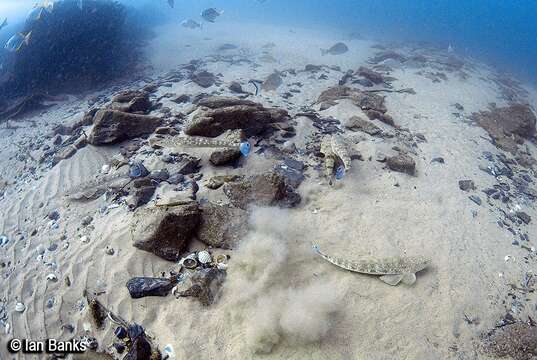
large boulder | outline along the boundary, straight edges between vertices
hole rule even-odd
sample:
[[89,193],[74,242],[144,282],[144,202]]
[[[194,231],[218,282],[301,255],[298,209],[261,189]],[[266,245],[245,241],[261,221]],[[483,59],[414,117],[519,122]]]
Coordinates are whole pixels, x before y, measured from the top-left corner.
[[273,206],[292,207],[297,205],[301,200],[300,195],[294,192],[292,188],[287,184],[283,175],[272,172],[268,172],[263,174],[254,175],[239,181],[224,184],[223,190],[233,205],[240,208],[245,209],[251,204],[262,206]]
[[186,248],[189,242],[195,234],[201,220],[201,212],[196,201],[185,205],[167,208],[150,208],[140,209],[134,214],[135,218],[132,225],[131,234],[134,241],[134,246],[142,250],[151,252],[160,257],[172,261],[177,261],[181,258],[181,254]]
[[110,109],[124,112],[137,113],[144,113],[148,112],[151,108],[152,104],[149,98],[149,94],[147,92],[134,90],[135,91],[128,91],[122,92],[116,95],[112,100],[112,104],[110,105]]
[[528,105],[516,104],[510,106],[499,108],[494,107],[489,111],[482,111],[478,113],[474,113],[473,117],[479,126],[486,130],[492,138],[497,146],[502,149],[514,153],[517,151],[517,143],[522,143],[524,138],[531,138],[536,133],[536,124],[537,120],[535,115]]
[[280,122],[285,122],[288,118],[288,112],[282,109],[272,108],[265,108],[260,104],[253,102],[234,98],[222,97],[210,97],[199,102],[200,110],[193,118],[191,122],[185,127],[185,134],[192,136],[196,136],[217,137],[227,130],[242,129],[247,137],[260,134],[266,129],[269,124]]
[[207,203],[202,206],[202,212],[201,223],[199,227],[197,236],[200,241],[210,246],[226,249],[233,249],[246,234],[248,230],[248,211],[228,205],[219,205],[212,203]]
[[127,113],[115,110],[98,110],[93,119],[94,126],[89,137],[89,143],[95,145],[104,145],[118,143],[125,140],[152,133],[155,129],[161,125],[162,120],[157,117]]

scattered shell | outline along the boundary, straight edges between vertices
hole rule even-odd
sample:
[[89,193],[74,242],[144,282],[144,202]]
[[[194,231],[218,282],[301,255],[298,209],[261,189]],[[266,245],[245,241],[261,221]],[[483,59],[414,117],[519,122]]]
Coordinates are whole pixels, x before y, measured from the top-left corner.
[[104,164],[106,165],[103,165],[101,169],[101,173],[106,174],[108,174],[110,170],[110,165]]
[[9,240],[8,236],[2,235],[0,237],[0,246],[4,246],[8,244]]
[[216,256],[215,260],[217,264],[226,264],[228,259],[227,255],[223,254],[220,254]]
[[228,266],[228,264],[224,263],[218,263],[217,266],[218,269],[221,270],[227,270]]
[[511,258],[510,254],[509,256],[508,254],[507,257],[506,255],[504,259],[506,263],[507,262],[511,259]]
[[84,236],[86,235],[83,236],[79,239],[84,243],[88,243],[89,241],[89,240],[88,236]]
[[185,258],[182,263],[183,266],[188,269],[194,269],[198,266],[198,262],[196,259],[190,258]]
[[20,313],[24,312],[26,308],[26,307],[23,303],[19,302],[17,302],[15,306],[15,311],[19,312]]
[[113,248],[107,247],[106,250],[106,254],[110,255],[114,255],[115,251]]
[[174,359],[176,357],[175,353],[171,344],[167,344],[164,348],[163,351],[165,355],[164,357],[166,358],[166,357],[170,359]]
[[212,262],[212,257],[210,253],[208,251],[204,250],[199,252],[198,253],[198,259],[201,264],[208,264]]
[[55,274],[51,273],[47,275],[46,279],[50,281],[56,282],[57,280],[57,276]]

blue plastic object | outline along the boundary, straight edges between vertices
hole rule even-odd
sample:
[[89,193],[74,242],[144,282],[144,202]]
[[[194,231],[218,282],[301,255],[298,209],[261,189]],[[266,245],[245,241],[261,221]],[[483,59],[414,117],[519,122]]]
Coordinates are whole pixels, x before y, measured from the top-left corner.
[[343,166],[339,166],[336,170],[335,176],[336,180],[341,180],[345,175],[345,167]]
[[250,154],[251,148],[251,146],[249,142],[242,142],[239,147],[241,154],[246,157]]

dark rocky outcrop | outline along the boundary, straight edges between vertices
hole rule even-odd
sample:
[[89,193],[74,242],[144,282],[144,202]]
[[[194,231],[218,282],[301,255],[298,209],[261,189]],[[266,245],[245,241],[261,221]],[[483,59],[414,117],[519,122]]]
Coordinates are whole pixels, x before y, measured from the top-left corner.
[[200,224],[197,235],[198,239],[207,245],[225,249],[231,249],[238,245],[240,240],[245,236],[248,230],[248,211],[228,205],[219,205],[211,203],[207,203],[202,206],[202,215]]
[[363,66],[359,68],[357,72],[359,76],[361,76],[367,79],[373,83],[379,85],[377,84],[382,84],[384,81],[383,75],[380,73],[370,69]]
[[124,112],[135,113],[146,113],[152,108],[152,104],[149,98],[149,94],[143,91],[126,91],[116,95],[112,100],[112,103],[109,107],[110,109]]
[[260,104],[245,100],[235,98],[223,97],[212,97],[201,100],[198,104],[201,110],[193,118],[191,122],[185,127],[185,134],[192,136],[196,136],[217,137],[227,130],[242,129],[247,136],[257,135],[263,132],[271,123],[284,122],[288,119],[288,114],[285,110],[273,108],[265,108]]
[[232,163],[241,157],[241,152],[237,149],[238,150],[232,149],[224,149],[222,150],[218,150],[211,153],[209,161],[215,166],[219,166],[226,165]]
[[389,169],[398,172],[406,173],[410,175],[414,175],[416,168],[416,164],[413,158],[406,154],[398,154],[398,155],[386,158],[386,163]]
[[89,137],[89,143],[95,145],[105,145],[117,143],[125,140],[152,133],[156,128],[160,126],[162,122],[160,118],[151,116],[134,114],[113,110],[98,110],[93,119],[94,126]]
[[130,295],[133,299],[143,298],[149,296],[167,296],[172,289],[175,285],[176,281],[165,278],[137,277],[133,277],[125,284],[128,290]]
[[181,254],[185,249],[192,237],[195,233],[201,220],[201,212],[197,203],[193,202],[192,203],[180,206],[168,208],[162,208],[140,209],[135,213],[135,218],[133,222],[131,234],[134,241],[134,246],[142,250],[151,252],[158,256],[171,261],[177,261],[181,258]]
[[534,136],[536,131],[536,116],[528,105],[515,104],[513,105],[501,108],[492,107],[489,111],[482,111],[478,113],[474,113],[473,117],[477,124],[487,131],[497,146],[502,149],[516,154],[518,147],[517,145],[523,143],[525,137],[527,139]]
[[236,182],[225,183],[223,190],[233,205],[243,209],[247,208],[249,204],[253,204],[261,206],[271,206],[292,207],[297,205],[301,200],[300,196],[286,183],[284,176],[271,172],[251,176]]

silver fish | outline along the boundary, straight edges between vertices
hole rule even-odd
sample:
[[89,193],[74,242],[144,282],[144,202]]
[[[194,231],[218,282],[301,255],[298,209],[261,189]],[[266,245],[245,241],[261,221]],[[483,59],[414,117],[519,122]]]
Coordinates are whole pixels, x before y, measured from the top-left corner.
[[327,49],[321,49],[321,52],[323,56],[327,54],[334,55],[340,55],[345,53],[349,51],[348,46],[341,42],[332,46],[331,48]]
[[201,17],[208,22],[214,23],[217,17],[222,15],[224,12],[225,11],[220,11],[214,8],[208,8],[201,13]]
[[13,52],[17,52],[21,49],[23,45],[28,45],[31,37],[32,32],[30,31],[27,35],[21,34],[23,33],[18,33],[12,36],[7,42],[4,47],[7,51]]
[[0,30],[8,25],[7,18],[3,19],[5,20],[0,24]]
[[199,23],[191,19],[188,19],[181,22],[181,24],[183,27],[191,29],[202,28],[202,25]]
[[317,245],[312,245],[313,249],[316,253],[329,262],[337,266],[350,271],[372,275],[381,275],[379,279],[392,286],[395,286],[402,282],[407,285],[411,285],[415,283],[416,279],[416,273],[426,268],[430,264],[430,259],[420,256],[407,257],[407,256],[374,259],[363,259],[356,261],[351,261],[330,256],[323,253]]

